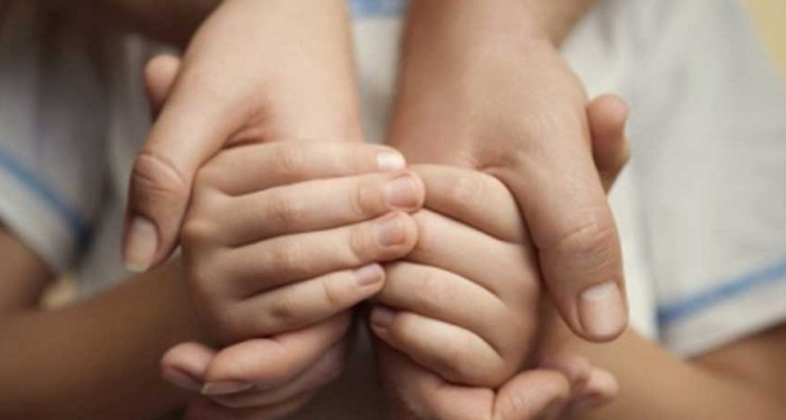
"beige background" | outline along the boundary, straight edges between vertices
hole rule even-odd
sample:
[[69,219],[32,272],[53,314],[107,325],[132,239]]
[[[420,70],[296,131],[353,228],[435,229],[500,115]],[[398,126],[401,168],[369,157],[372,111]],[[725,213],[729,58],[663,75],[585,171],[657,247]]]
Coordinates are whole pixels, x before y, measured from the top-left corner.
[[764,41],[767,45],[782,74],[786,77],[786,0],[744,0],[749,10],[759,26]]

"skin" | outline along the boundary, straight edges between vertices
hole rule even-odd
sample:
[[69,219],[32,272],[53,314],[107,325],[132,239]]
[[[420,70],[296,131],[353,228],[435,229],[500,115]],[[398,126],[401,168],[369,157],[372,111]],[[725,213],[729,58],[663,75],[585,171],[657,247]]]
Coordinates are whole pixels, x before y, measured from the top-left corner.
[[560,55],[558,46],[570,29],[594,2],[584,1],[456,1],[421,0],[412,3],[408,17],[390,144],[407,151],[407,158],[414,163],[443,163],[481,170],[501,180],[513,193],[532,236],[545,282],[559,312],[574,332],[588,340],[607,341],[619,335],[625,328],[627,316],[619,241],[614,221],[593,164],[589,128],[585,111],[588,101],[581,83]]

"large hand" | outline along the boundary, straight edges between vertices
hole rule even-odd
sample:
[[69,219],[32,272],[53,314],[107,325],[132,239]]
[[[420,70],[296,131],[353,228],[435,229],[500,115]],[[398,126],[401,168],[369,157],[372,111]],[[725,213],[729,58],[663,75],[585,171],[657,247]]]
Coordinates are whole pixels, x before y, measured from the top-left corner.
[[[414,419],[462,420],[466,419],[525,420],[577,413],[608,401],[616,392],[616,382],[607,372],[590,366],[582,358],[571,355],[573,351],[559,321],[554,316],[539,321],[543,332],[535,361],[536,369],[520,373],[497,390],[491,388],[458,386],[455,382],[477,381],[477,369],[472,369],[483,360],[478,356],[469,362],[463,356],[478,346],[455,344],[462,336],[456,327],[442,329],[453,334],[442,336],[443,346],[427,346],[434,334],[412,334],[410,330],[418,324],[437,326],[435,322],[425,323],[422,318],[388,313],[384,325],[372,327],[385,342],[378,343],[378,355],[385,384],[392,401],[397,420]],[[419,312],[444,320],[451,316],[454,324],[465,323],[470,330],[479,328],[479,320],[488,312],[480,302],[470,305],[463,298],[470,290],[465,282],[457,282],[443,276],[439,288],[422,288],[418,296],[408,297],[396,291],[396,283],[410,282],[419,272],[411,270],[396,277],[392,271],[381,297],[388,304]],[[604,97],[593,103],[587,110],[592,128],[594,157],[605,188],[610,188],[627,159],[627,150],[623,130],[626,112],[623,104],[613,97]],[[450,216],[462,221],[472,213],[470,207],[483,207],[477,203],[495,202],[489,197],[481,197],[476,194],[489,194],[492,188],[472,189],[460,194],[434,194],[429,184],[429,177],[424,177],[429,192],[426,205],[463,214]],[[487,229],[497,223],[508,224],[502,233],[522,229],[518,218],[504,213],[503,208],[515,208],[509,202],[507,206],[494,206],[490,218],[494,222],[482,224]],[[482,249],[472,255],[484,262],[493,261]],[[497,331],[510,330],[507,317],[503,326],[498,326]],[[476,213],[475,219],[482,220],[489,209]],[[483,278],[483,271],[477,271],[473,278]],[[421,235],[421,239],[430,232],[426,229]],[[432,229],[432,234],[439,234],[438,230]],[[440,189],[450,190],[443,184]],[[433,260],[436,255],[427,255]]]
[[354,81],[354,71],[351,55],[347,6],[343,0],[226,0],[203,24],[189,46],[171,93],[134,165],[131,182],[124,254],[126,265],[135,270],[144,270],[165,260],[174,248],[189,198],[194,175],[199,167],[226,145],[284,140],[359,140],[361,136]]
[[451,2],[424,1],[413,3],[403,61],[398,102],[391,137],[391,144],[406,151],[410,163],[439,163],[456,164],[484,171],[501,179],[515,195],[539,253],[540,264],[547,286],[563,318],[577,334],[592,340],[609,340],[621,333],[626,325],[627,311],[619,242],[616,227],[592,158],[586,96],[582,85],[553,44],[536,37],[529,39],[505,31],[522,27],[522,16],[504,16],[499,1],[479,2],[463,1]]

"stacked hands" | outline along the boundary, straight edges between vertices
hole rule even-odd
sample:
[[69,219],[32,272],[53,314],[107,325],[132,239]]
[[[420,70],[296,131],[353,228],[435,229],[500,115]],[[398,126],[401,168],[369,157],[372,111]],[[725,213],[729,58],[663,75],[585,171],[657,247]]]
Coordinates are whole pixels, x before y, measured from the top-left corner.
[[[575,334],[598,341],[611,339],[623,331],[626,317],[617,233],[601,188],[608,189],[627,159],[624,103],[606,96],[587,104],[580,84],[559,57],[555,47],[535,48],[522,78],[518,51],[463,49],[484,56],[452,61],[459,66],[429,78],[415,58],[405,61],[390,147],[362,144],[344,1],[263,2],[239,0],[224,3],[197,32],[182,63],[167,58],[150,63],[147,88],[159,117],[134,167],[124,256],[129,267],[144,270],[167,259],[181,238],[185,273],[195,309],[212,343],[185,343],[172,348],[161,361],[165,378],[202,396],[189,405],[187,418],[268,420],[293,414],[339,375],[351,349],[358,318],[367,323],[375,339],[379,371],[396,420],[522,420],[566,417],[609,401],[617,391],[614,377],[574,354]],[[445,47],[411,56],[429,56],[444,51],[453,59],[460,54]],[[334,15],[311,13],[319,7],[337,9]],[[360,317],[355,309],[369,301],[370,312]],[[464,66],[489,60],[501,65]]]
[[[192,406],[192,414],[217,418],[231,410],[233,418],[274,419],[300,408],[321,388],[338,377],[353,342],[354,308],[365,300],[373,302],[368,324],[377,339],[381,372],[404,411],[396,418],[511,419],[529,418],[551,403],[554,416],[573,406],[601,404],[614,394],[616,385],[610,375],[566,354],[565,335],[549,324],[559,322],[541,298],[541,283],[535,254],[515,201],[502,182],[482,172],[449,166],[417,165],[407,168],[403,156],[387,147],[355,143],[293,141],[236,147],[223,151],[199,171],[182,237],[184,261],[195,303],[221,351],[194,342],[177,346],[163,358],[164,376],[208,398]],[[598,140],[598,147],[620,147],[622,137]],[[599,164],[612,178],[617,171]]]
[[[165,378],[206,397],[191,405],[190,418],[272,419],[293,413],[339,375],[353,343],[356,306],[367,300],[373,304],[367,321],[376,339],[380,370],[390,395],[396,399],[397,419],[502,419],[555,418],[605,403],[617,392],[611,375],[570,354],[569,336],[543,296],[536,254],[514,198],[500,181],[484,172],[442,165],[406,165],[404,157],[393,148],[350,142],[295,141],[233,147],[222,151],[198,172],[182,235],[184,265],[194,301],[219,350],[195,342],[174,347],[162,360]],[[591,105],[595,154],[604,185],[610,186],[624,161],[624,136],[615,98],[604,98]]]

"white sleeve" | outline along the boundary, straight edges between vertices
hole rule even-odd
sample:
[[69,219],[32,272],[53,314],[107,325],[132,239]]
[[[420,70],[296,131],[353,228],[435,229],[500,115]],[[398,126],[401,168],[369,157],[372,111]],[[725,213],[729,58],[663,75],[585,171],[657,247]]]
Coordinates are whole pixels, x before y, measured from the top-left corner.
[[13,2],[0,30],[0,222],[59,271],[68,268],[90,234],[90,226],[101,201],[104,168],[101,136],[104,123],[100,77],[94,58],[80,32],[72,23],[41,11],[31,2]]
[[632,118],[633,164],[643,207],[645,240],[657,295],[659,329],[666,346],[685,356],[698,354],[786,321],[786,90],[741,7],[731,0],[670,0],[676,13],[653,51],[640,62],[640,73],[630,90],[635,93],[631,99]]

